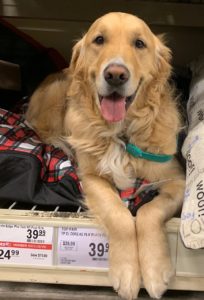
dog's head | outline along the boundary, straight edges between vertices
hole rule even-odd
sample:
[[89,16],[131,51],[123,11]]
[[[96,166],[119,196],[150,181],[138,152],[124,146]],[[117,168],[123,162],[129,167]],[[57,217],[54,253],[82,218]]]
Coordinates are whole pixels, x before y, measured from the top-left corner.
[[158,85],[162,85],[167,79],[170,73],[170,68],[169,61],[171,56],[170,51],[159,38],[154,35],[146,24],[140,19],[132,15],[123,13],[109,13],[96,20],[84,36],[74,47],[70,67],[71,72],[75,76],[72,78],[83,80],[90,87],[94,104],[100,112],[103,118],[108,122],[117,122],[123,120],[129,107],[133,101],[137,101],[138,94],[140,93],[141,87],[155,79]]

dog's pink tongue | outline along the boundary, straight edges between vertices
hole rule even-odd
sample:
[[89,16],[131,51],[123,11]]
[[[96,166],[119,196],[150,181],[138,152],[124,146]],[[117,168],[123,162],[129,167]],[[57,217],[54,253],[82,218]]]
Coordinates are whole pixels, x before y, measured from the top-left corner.
[[125,97],[121,97],[116,99],[113,99],[113,97],[103,97],[101,101],[101,112],[104,119],[109,122],[117,122],[123,120],[125,116],[126,110],[125,106],[125,102],[126,98]]

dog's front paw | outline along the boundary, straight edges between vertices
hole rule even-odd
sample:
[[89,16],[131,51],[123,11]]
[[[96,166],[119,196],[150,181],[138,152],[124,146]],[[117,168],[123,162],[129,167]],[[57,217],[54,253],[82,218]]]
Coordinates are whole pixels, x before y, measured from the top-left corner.
[[120,297],[124,299],[129,300],[136,299],[140,288],[140,275],[138,271],[138,267],[134,262],[131,265],[126,263],[120,262],[118,264],[111,267],[110,270],[109,274],[113,287]]
[[157,264],[155,260],[152,264],[151,261],[155,259],[152,257],[148,264],[143,264],[142,269],[142,273],[143,281],[144,285],[150,296],[151,297],[155,299],[160,299],[168,287],[168,285],[174,273],[173,269],[169,260],[167,258],[165,261],[159,260]]
[[141,207],[141,208],[138,212],[136,221],[138,242],[139,258],[140,268],[144,286],[151,297],[157,299],[161,298],[163,294],[167,289],[170,281],[174,273],[171,262],[168,244],[167,235],[165,231],[165,225],[162,220],[162,213],[160,209],[154,207],[153,201]]
[[138,254],[137,249],[136,238],[133,234],[130,239],[124,239],[119,241],[110,241],[109,258],[109,274],[111,282],[114,288],[123,299],[129,300],[136,299],[139,291],[141,282],[141,278],[138,259]]

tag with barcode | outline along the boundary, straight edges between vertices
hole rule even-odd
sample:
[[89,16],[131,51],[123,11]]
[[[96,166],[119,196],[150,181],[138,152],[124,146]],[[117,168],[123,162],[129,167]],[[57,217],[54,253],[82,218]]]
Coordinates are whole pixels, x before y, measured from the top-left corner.
[[101,268],[108,268],[108,253],[109,245],[106,237],[104,233],[96,228],[76,227],[62,227],[58,229],[58,265],[68,266],[73,267]]
[[32,265],[40,265],[51,266],[53,262],[53,228],[49,227],[37,226],[18,225],[6,224],[0,224],[0,264],[9,264]]

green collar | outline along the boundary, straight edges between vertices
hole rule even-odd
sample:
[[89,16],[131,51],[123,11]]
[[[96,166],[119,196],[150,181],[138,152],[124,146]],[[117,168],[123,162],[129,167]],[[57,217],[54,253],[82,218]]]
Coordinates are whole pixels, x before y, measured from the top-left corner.
[[137,158],[142,158],[148,160],[162,163],[170,161],[173,157],[173,155],[159,154],[154,154],[149,152],[145,152],[141,150],[141,149],[136,146],[132,144],[128,143],[127,145],[126,143],[126,151],[133,156]]

